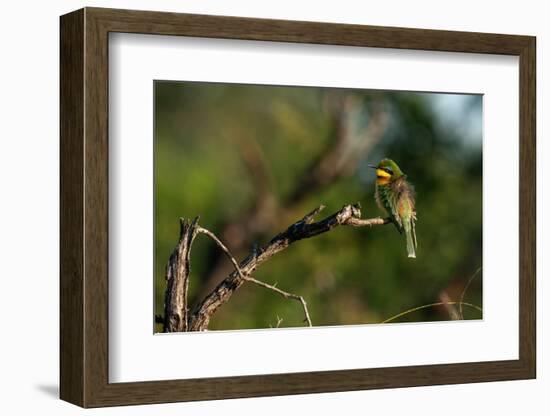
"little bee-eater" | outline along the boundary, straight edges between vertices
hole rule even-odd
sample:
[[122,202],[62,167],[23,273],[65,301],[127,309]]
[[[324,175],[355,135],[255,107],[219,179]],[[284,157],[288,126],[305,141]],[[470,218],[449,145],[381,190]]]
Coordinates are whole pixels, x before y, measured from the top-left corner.
[[415,225],[416,217],[414,195],[414,187],[406,180],[406,176],[392,159],[384,159],[376,166],[370,165],[368,166],[376,170],[376,181],[375,198],[378,205],[390,218],[400,233],[405,232],[408,257],[416,258],[416,243]]

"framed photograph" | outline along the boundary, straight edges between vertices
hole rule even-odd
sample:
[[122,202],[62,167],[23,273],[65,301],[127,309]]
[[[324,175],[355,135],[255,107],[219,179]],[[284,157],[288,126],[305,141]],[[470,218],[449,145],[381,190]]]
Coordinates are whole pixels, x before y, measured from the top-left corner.
[[91,8],[61,16],[61,340],[61,399],[85,407],[92,407],[523,379],[536,377],[535,290],[535,105],[535,37]]

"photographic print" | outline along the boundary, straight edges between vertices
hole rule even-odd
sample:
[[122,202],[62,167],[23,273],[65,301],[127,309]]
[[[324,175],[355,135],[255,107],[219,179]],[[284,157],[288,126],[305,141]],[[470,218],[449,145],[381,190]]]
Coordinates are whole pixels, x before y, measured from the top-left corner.
[[[171,13],[86,7],[60,17],[60,398],[85,408],[513,380],[536,378],[536,37],[530,36]],[[231,352],[228,360],[210,360],[221,348]],[[174,350],[194,359],[173,359]]]
[[213,330],[240,330],[482,319],[482,94],[467,94],[170,81],[154,81],[154,152],[155,332],[179,332]]

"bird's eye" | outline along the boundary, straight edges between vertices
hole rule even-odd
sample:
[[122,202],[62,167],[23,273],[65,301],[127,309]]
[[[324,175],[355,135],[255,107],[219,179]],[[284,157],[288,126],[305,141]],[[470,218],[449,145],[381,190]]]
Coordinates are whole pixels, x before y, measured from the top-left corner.
[[388,174],[393,175],[393,171],[389,168],[386,168],[384,169]]

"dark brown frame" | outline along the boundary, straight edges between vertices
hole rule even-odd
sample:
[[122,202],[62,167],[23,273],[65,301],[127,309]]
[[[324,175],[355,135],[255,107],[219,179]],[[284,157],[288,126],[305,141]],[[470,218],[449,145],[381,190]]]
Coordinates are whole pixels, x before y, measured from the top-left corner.
[[[84,407],[90,407],[341,391],[536,378],[535,290],[536,207],[535,122],[536,99],[535,82],[536,42],[535,37],[336,24],[91,8],[84,8],[61,17],[61,92],[61,158],[60,327],[60,395],[62,399]],[[519,360],[280,374],[126,383],[108,383],[108,39],[108,32],[118,32],[358,46],[509,55],[519,56],[520,74],[520,140],[518,144],[520,155],[520,177]]]

